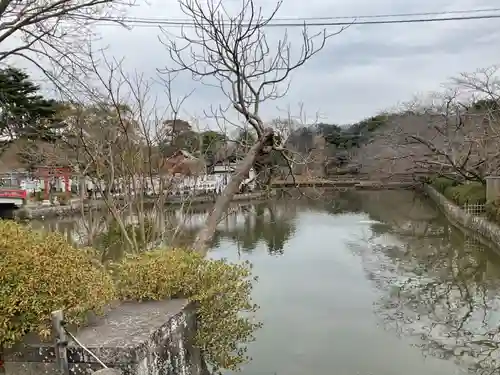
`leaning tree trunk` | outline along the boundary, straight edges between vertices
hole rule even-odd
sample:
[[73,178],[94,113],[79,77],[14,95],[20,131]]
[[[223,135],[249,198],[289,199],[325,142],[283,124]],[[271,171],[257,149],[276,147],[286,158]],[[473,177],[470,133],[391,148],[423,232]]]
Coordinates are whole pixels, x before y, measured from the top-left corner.
[[261,152],[272,138],[273,134],[273,130],[267,130],[256,142],[250,149],[242,161],[237,167],[229,183],[225,188],[222,193],[217,199],[212,210],[206,220],[205,225],[198,234],[193,247],[195,251],[201,252],[205,252],[215,232],[217,225],[225,212],[226,212],[234,196],[238,191],[241,184],[249,172]]

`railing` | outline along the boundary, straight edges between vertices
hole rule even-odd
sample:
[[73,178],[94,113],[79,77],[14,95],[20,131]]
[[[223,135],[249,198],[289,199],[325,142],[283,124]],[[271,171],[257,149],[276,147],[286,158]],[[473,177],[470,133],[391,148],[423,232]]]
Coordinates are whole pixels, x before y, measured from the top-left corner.
[[485,205],[483,204],[464,204],[462,207],[465,213],[475,216],[484,216],[485,214]]
[[330,180],[393,180],[397,181],[404,180],[404,181],[411,180],[420,180],[425,178],[431,176],[431,174],[426,172],[404,172],[392,173],[389,172],[385,173],[360,173],[338,174],[328,174],[323,178]]
[[55,340],[54,346],[55,344],[56,361],[60,375],[70,375],[67,347],[70,339],[79,347],[89,354],[99,364],[105,369],[108,368],[94,353],[87,348],[71,333],[65,328],[64,314],[62,310],[58,310],[53,312],[52,313],[52,323]]

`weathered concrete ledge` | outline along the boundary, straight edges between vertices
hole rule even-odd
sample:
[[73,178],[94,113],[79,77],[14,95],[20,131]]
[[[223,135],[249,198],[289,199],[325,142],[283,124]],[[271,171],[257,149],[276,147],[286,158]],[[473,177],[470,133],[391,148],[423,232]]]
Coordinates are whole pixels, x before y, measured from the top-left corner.
[[382,182],[384,181],[361,181],[356,183],[354,187],[358,190],[391,190],[408,189],[413,188],[420,183],[414,181],[410,182],[402,181]]
[[[19,209],[16,215],[21,218],[32,219],[36,219],[52,217],[68,216],[80,213],[82,209],[81,202],[66,205],[52,206],[28,207]],[[205,196],[202,196],[178,198],[170,198],[165,202],[167,206],[173,206],[185,204],[192,205],[215,202],[217,197],[212,195]],[[269,192],[252,192],[254,193],[237,194],[234,196],[233,201],[247,201],[267,199],[269,196]],[[84,203],[83,207],[84,211],[88,211],[90,209],[105,209],[106,205],[104,201],[100,200],[96,200],[89,203]],[[153,202],[150,198],[149,202]],[[149,201],[146,199],[146,204]]]
[[310,187],[330,189],[334,189],[342,191],[351,190],[385,190],[408,189],[413,188],[420,183],[413,181],[388,181],[366,180],[368,181],[360,180],[334,180],[330,181],[324,180],[326,181],[313,181],[309,182],[305,181],[297,181],[296,183],[289,181],[272,183],[271,186],[276,189],[286,189],[300,187],[304,187],[305,188]]
[[92,375],[122,375],[120,371],[115,369],[106,368],[106,369],[97,370],[97,371],[92,373]]
[[[199,350],[192,344],[196,330],[196,316],[194,308],[184,299],[173,300],[138,303],[123,303],[111,311],[103,318],[98,319],[89,326],[82,329],[75,334],[76,338],[110,368],[119,369],[123,375],[201,375],[207,373],[206,367]],[[6,350],[4,357],[6,375],[52,375],[57,373],[54,348],[51,344],[36,342],[27,343],[19,347]],[[101,369],[99,363],[82,348],[71,342],[68,347],[68,355],[70,366],[70,373],[74,375],[82,375]]]
[[473,215],[467,213],[454,203],[449,200],[430,185],[424,185],[423,190],[438,206],[452,223],[475,233],[482,237],[488,245],[493,246],[498,250],[500,250],[500,226],[490,221],[485,218]]
[[[18,218],[25,219],[41,219],[49,217],[68,216],[80,213],[82,210],[82,205],[79,201],[78,203],[73,203],[66,205],[43,206],[25,207],[21,208],[14,213]],[[106,206],[105,201],[97,200],[90,203],[83,203],[83,209],[85,213],[91,209],[104,209]]]

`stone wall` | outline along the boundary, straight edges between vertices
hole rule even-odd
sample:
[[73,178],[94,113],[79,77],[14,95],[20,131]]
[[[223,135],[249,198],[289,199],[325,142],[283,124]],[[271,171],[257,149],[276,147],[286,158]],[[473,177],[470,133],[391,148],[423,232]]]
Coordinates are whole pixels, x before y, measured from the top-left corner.
[[498,249],[500,249],[500,226],[482,217],[472,215],[467,213],[455,204],[449,200],[429,185],[425,185],[424,188],[425,193],[438,205],[451,222],[457,224],[463,228],[470,230],[478,234],[486,240],[488,244],[494,246]]
[[[24,207],[16,211],[15,215],[24,219],[42,219],[50,217],[68,216],[82,213],[81,212],[81,203],[75,202],[67,205]],[[173,197],[166,200],[166,206],[178,206],[186,203],[195,204],[214,203],[217,196],[211,195],[204,196],[200,196],[177,198]],[[232,201],[236,202],[257,201],[266,199],[270,197],[269,192],[254,192],[250,193],[235,194]],[[89,208],[100,209],[107,209],[105,202],[101,200],[95,200],[90,204],[84,203],[84,211],[88,211]],[[145,202],[147,204],[153,201],[146,199]]]
[[[115,308],[104,317],[98,319],[89,326],[82,329],[74,336],[109,367],[121,370],[123,375],[200,375],[208,373],[200,352],[193,344],[196,327],[196,318],[194,308],[185,300],[172,300],[138,303],[124,303]],[[54,347],[50,344],[35,342],[26,342],[23,346],[7,350],[4,354],[6,375],[51,375],[58,374],[55,360]],[[74,343],[69,343],[68,354],[71,375],[89,374],[102,368],[97,361],[83,349]]]

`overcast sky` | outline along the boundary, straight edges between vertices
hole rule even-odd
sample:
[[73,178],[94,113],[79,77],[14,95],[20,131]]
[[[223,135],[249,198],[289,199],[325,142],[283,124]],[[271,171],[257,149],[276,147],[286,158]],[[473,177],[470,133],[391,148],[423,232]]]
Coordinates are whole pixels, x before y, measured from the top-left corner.
[[[325,49],[294,74],[290,90],[285,99],[266,108],[265,117],[275,116],[279,111],[274,107],[294,106],[303,101],[308,114],[320,113],[324,122],[339,123],[352,123],[392,107],[402,101],[410,100],[413,95],[439,89],[440,85],[450,77],[464,71],[470,71],[500,63],[500,19],[449,22],[385,25],[363,25],[353,26],[331,39]],[[497,0],[284,0],[277,17],[321,17],[426,12],[491,8],[500,6]],[[126,55],[127,65],[148,74],[155,74],[155,70],[169,63],[164,47],[158,42],[158,28],[136,28],[130,31],[104,25],[102,32],[104,42],[111,46],[113,53]],[[151,0],[149,5],[141,5],[128,13],[132,17],[146,17],[185,18],[175,0]],[[185,111],[194,115],[219,99],[215,91],[191,84],[185,79],[178,82],[188,90],[196,86],[197,91],[186,104]],[[279,28],[270,28],[266,31],[273,40],[285,31]],[[276,3],[271,0],[255,0],[256,4],[261,5],[267,9]],[[291,32],[291,41],[294,45],[301,46],[296,30]],[[239,5],[239,0],[227,0],[233,5]],[[172,34],[179,33],[178,29],[168,29]]]
[[[290,106],[298,113],[299,103],[303,103],[308,118],[319,113],[323,122],[342,124],[353,123],[409,100],[414,96],[438,89],[443,82],[461,72],[468,72],[500,63],[500,19],[458,21],[431,23],[380,25],[355,25],[329,40],[327,46],[316,56],[293,74],[290,91],[280,102],[273,102],[263,108],[262,116],[267,120],[284,114],[280,109]],[[469,10],[500,7],[497,0],[284,0],[277,18],[356,16],[383,14]],[[109,53],[118,58],[125,57],[126,67],[152,77],[157,74],[157,69],[171,64],[165,47],[159,42],[158,37],[161,33],[158,27],[136,27],[130,30],[115,26],[102,25],[96,30],[102,37],[101,43],[109,47]],[[203,111],[214,105],[227,105],[227,101],[216,89],[206,87],[194,82],[187,76],[181,76],[175,84],[175,95],[181,95],[195,90],[183,107],[182,118],[202,117]],[[187,18],[180,10],[177,0],[148,0],[128,11],[127,17],[166,18]],[[300,29],[291,29],[288,36],[293,48],[300,48]],[[267,28],[266,33],[271,41],[277,41],[285,30],[280,28]],[[265,11],[276,5],[274,0],[254,0],[256,5],[263,6]],[[230,7],[238,7],[241,0],[225,0]],[[173,36],[181,31],[177,28],[167,28]],[[328,32],[336,32],[336,27],[329,27]],[[310,32],[321,30],[317,27]],[[161,89],[156,94],[161,95]]]

